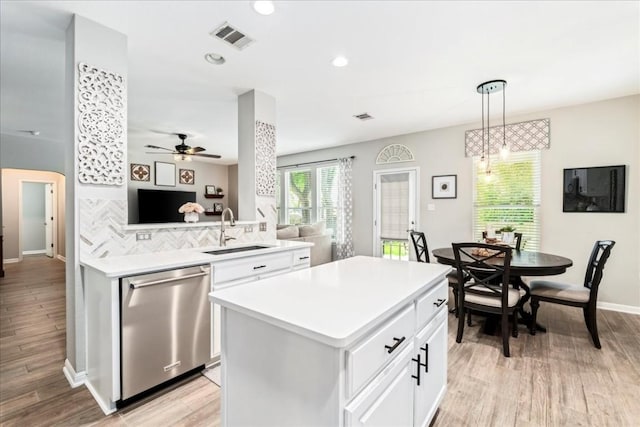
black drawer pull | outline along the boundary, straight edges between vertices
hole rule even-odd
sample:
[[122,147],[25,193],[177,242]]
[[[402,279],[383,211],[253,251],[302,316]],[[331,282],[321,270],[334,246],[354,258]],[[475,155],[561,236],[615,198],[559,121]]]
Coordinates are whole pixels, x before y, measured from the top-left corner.
[[390,355],[405,339],[404,335],[402,338],[398,338],[394,337],[395,344],[392,346],[385,345],[385,347]]
[[305,256],[303,257],[299,257],[299,260],[303,260],[311,258],[309,256]]
[[428,343],[425,343],[425,346],[420,348],[425,352],[425,362],[423,365],[425,368],[425,373],[428,373],[429,355],[429,347]]
[[422,363],[421,362],[421,358],[419,354],[418,353],[417,358],[418,359],[412,358],[412,361],[417,362],[417,375],[412,375],[412,379],[413,378],[417,380],[417,386],[420,386],[420,376]]
[[261,266],[255,266],[254,265],[253,270],[263,269],[261,268],[265,268],[268,266],[264,265],[259,265]]
[[433,304],[438,307],[439,307],[447,301],[446,299],[439,299]]

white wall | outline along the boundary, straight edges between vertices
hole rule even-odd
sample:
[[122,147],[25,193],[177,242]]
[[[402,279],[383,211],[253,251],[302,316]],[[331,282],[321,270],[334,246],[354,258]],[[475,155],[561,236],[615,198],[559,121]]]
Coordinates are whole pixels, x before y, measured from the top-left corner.
[[[507,123],[542,118],[551,118],[551,147],[542,154],[541,250],[572,258],[575,266],[554,279],[582,283],[588,256],[596,239],[612,239],[617,242],[605,271],[599,301],[636,307],[640,307],[639,237],[640,233],[640,182],[638,171],[640,164],[640,96],[636,95],[593,103],[545,111],[519,116],[507,116]],[[472,159],[464,157],[464,131],[479,127],[479,122],[465,125],[445,128],[286,156],[278,157],[278,166],[355,155],[353,170],[354,202],[354,238],[356,254],[371,255],[373,242],[372,175],[374,170],[389,167],[420,166],[420,187],[421,203],[419,228],[426,232],[430,249],[447,246],[452,242],[472,239]],[[562,170],[571,167],[627,164],[626,213],[562,213]],[[415,162],[376,165],[375,160],[378,153],[385,145],[399,143],[409,146],[416,158]],[[457,173],[458,179],[457,199],[435,200],[431,198],[431,176]],[[427,204],[435,204],[435,211],[426,211]]]
[[43,137],[27,136],[20,136],[5,134],[0,134],[0,166],[4,168],[9,167],[19,169],[24,169],[53,171],[61,173],[65,173],[64,166],[65,147],[61,143],[49,140]]

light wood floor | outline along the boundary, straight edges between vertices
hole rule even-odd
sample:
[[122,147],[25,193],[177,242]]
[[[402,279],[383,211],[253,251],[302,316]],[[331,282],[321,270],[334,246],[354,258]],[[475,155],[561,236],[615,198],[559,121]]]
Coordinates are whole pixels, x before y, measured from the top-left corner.
[[[522,328],[518,339],[511,339],[511,359],[503,358],[500,337],[482,335],[477,324],[465,330],[464,343],[456,344],[454,335],[457,321],[451,314],[449,318],[449,344],[448,391],[432,426],[638,426],[640,421],[640,316],[604,311],[597,312],[603,350],[596,350],[591,343],[579,309],[541,304],[539,321],[549,327],[549,333],[531,336]],[[65,355],[65,322],[64,263],[43,257],[26,258],[22,263],[5,265],[6,277],[0,280],[0,424],[4,426],[74,425],[177,426],[219,426],[220,389],[203,376],[195,376],[158,395],[105,417],[85,387],[71,389],[62,372]]]

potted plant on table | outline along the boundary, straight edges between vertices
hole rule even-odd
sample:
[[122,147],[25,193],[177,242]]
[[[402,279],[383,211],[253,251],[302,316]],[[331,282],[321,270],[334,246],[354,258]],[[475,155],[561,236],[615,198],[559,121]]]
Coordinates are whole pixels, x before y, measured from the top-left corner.
[[515,227],[514,227],[510,225],[507,225],[502,227],[499,231],[501,232],[501,238],[502,242],[511,244],[514,241],[515,235],[514,236]]

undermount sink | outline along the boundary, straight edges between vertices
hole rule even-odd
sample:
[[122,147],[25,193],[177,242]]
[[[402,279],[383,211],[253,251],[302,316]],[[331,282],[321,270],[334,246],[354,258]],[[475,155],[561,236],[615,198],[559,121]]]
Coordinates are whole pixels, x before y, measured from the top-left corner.
[[210,251],[205,252],[205,253],[213,255],[220,255],[238,252],[241,252],[261,249],[265,249],[271,247],[269,246],[263,246],[256,245],[252,246],[238,247],[231,248],[221,249]]

